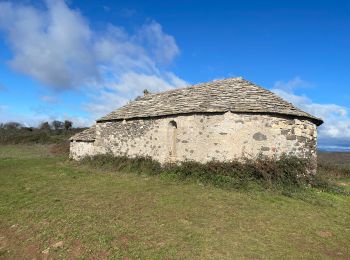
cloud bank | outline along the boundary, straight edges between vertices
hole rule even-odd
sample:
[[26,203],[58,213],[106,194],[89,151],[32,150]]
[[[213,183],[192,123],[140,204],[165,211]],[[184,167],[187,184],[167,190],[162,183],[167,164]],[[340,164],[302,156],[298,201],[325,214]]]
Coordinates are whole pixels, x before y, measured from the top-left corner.
[[127,32],[125,28],[111,24],[106,25],[103,30],[94,30],[87,19],[77,10],[70,8],[64,0],[47,0],[44,10],[28,5],[10,2],[0,2],[0,29],[5,33],[7,43],[14,54],[8,64],[15,70],[31,77],[48,87],[58,91],[75,88],[87,90],[92,98],[84,107],[92,113],[92,117],[97,117],[114,109],[139,94],[146,88],[152,91],[159,91],[186,85],[187,83],[168,70],[168,66],[172,63],[180,51],[173,36],[166,34],[159,23],[151,21],[141,26],[132,33]]
[[313,102],[310,98],[302,95],[296,95],[294,92],[296,88],[307,87],[312,85],[298,77],[296,77],[288,82],[278,81],[276,82],[272,91],[301,109],[324,120],[324,124],[319,127],[319,146],[321,149],[340,150],[350,150],[350,119],[348,115],[348,108],[333,104],[321,104]]

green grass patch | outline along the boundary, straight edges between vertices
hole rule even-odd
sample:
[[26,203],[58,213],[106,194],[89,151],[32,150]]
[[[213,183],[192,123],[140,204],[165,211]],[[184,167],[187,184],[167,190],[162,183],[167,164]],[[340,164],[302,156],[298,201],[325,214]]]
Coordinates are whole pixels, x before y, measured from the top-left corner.
[[[129,165],[117,171],[114,167],[93,167],[70,162],[65,157],[44,156],[21,146],[0,147],[0,166],[0,258],[9,259],[37,258],[70,259],[108,258],[119,259],[247,259],[257,258],[270,259],[292,258],[325,259],[330,258],[349,259],[350,224],[350,197],[312,188],[298,192],[291,197],[265,189],[254,189],[250,192],[246,190],[218,188],[214,185],[206,185],[199,181],[175,181],[170,178],[153,175],[146,171],[138,174],[133,173],[134,168]],[[137,167],[143,166],[152,170],[153,166],[141,161]],[[297,198],[297,194],[303,198],[308,197],[309,201]],[[61,240],[63,245],[54,247]],[[312,199],[318,203],[310,203]]]

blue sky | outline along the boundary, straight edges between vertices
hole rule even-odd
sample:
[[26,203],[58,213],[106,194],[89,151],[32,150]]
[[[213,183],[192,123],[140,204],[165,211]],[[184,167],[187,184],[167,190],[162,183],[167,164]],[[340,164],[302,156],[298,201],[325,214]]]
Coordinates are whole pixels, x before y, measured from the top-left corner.
[[350,1],[111,1],[60,0],[44,1],[0,1],[0,122],[19,121],[28,125],[35,125],[45,120],[70,119],[77,125],[89,125],[97,118],[141,94],[145,88],[154,92],[227,77],[241,76],[271,90],[303,109],[324,119],[326,123],[319,128],[319,145],[324,148],[349,149],[350,145],[350,37]]

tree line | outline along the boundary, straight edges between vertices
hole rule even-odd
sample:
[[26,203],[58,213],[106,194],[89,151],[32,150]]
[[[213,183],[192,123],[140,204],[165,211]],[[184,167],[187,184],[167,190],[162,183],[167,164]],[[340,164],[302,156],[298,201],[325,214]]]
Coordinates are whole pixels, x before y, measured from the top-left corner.
[[54,120],[50,122],[47,121],[43,122],[36,127],[27,127],[22,124],[18,122],[12,122],[0,123],[0,129],[7,130],[25,130],[32,131],[37,129],[42,130],[50,131],[51,130],[58,131],[65,130],[69,130],[73,128],[73,122],[69,120],[61,121],[58,120]]
[[71,136],[85,129],[83,128],[73,127],[73,122],[69,120],[62,121],[56,120],[51,121],[46,121],[42,123],[35,127],[29,127],[22,124],[18,122],[12,121],[13,122],[0,123],[0,145],[13,144],[34,144],[32,143],[41,144],[55,144],[62,143],[67,144]]

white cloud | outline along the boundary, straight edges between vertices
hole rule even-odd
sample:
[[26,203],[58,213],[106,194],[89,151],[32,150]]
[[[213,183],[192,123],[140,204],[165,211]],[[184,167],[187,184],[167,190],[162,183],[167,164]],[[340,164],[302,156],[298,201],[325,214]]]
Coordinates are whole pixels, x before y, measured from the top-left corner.
[[187,83],[172,73],[165,73],[163,77],[159,77],[155,75],[150,75],[132,72],[128,72],[121,75],[118,82],[107,84],[105,88],[100,93],[100,95],[96,96],[90,104],[85,104],[85,108],[96,118],[100,117],[110,112],[116,108],[126,104],[126,103],[142,93],[140,90],[146,89],[153,93],[171,89],[187,85]]
[[161,25],[153,21],[147,25],[143,26],[139,33],[139,36],[143,42],[144,41],[146,45],[149,45],[149,48],[159,62],[168,63],[172,61],[179,53],[179,49],[177,45],[173,36],[165,34],[162,29]]
[[280,89],[286,91],[292,91],[296,89],[297,88],[307,87],[311,87],[312,85],[312,84],[300,78],[302,77],[298,76],[297,76],[292,79],[286,82],[282,81],[276,81],[274,85],[275,90],[276,89]]
[[295,105],[300,108],[311,114],[321,118],[324,118],[325,120],[330,119],[336,119],[340,117],[347,117],[347,108],[334,104],[322,104],[314,103],[312,100],[305,96],[301,95],[297,95],[291,92],[288,92],[284,90],[278,89],[272,89],[272,91]]
[[115,83],[107,84],[110,89],[118,90],[122,92],[129,92],[133,96],[140,94],[140,89],[146,89],[152,92],[157,92],[167,90],[186,85],[187,83],[179,78],[175,75],[171,73],[167,73],[161,78],[155,75],[150,75],[132,72],[128,72],[121,75],[119,82]]
[[92,126],[95,122],[93,119],[79,116],[64,115],[58,120],[65,121],[63,120],[68,120],[72,122],[73,122],[73,127],[88,127]]
[[26,126],[33,126],[35,127],[39,125],[43,122],[50,122],[54,120],[64,121],[65,120],[69,120],[73,122],[73,127],[82,127],[91,126],[94,122],[93,118],[89,118],[78,116],[74,116],[65,114],[61,115],[57,115],[51,111],[45,109],[37,108],[32,111],[28,111],[27,113],[17,113],[12,110],[10,106],[0,105],[0,123],[13,122],[13,121],[18,122]]
[[105,90],[102,90],[91,102],[84,104],[84,108],[91,114],[92,118],[96,119],[126,104],[129,100],[125,98],[124,98],[117,93],[115,92],[109,92]]
[[[324,124],[319,127],[319,146],[322,148],[330,148],[339,147],[339,149],[350,149],[350,119],[348,115],[348,108],[334,104],[321,104],[313,102],[311,99],[303,95],[298,95],[293,93],[293,89],[304,86],[305,81],[299,78],[299,84],[292,80],[293,84],[288,84],[281,82],[276,83],[272,91],[286,100],[292,103],[299,108],[311,114],[321,118],[324,120]],[[285,88],[286,85],[291,87]]]
[[132,70],[138,72],[150,73],[160,75],[159,65],[172,62],[179,52],[174,37],[163,32],[161,25],[153,21],[145,24],[133,34],[129,34],[121,27],[110,24],[104,31],[99,32],[92,30],[87,20],[76,10],[70,9],[63,0],[49,0],[44,10],[21,4],[16,4],[9,2],[0,2],[0,29],[6,32],[8,43],[13,51],[14,56],[10,63],[13,68],[38,80],[49,86],[60,88],[68,88],[73,86],[95,82],[104,83],[106,75],[113,70],[114,75]]
[[[122,27],[109,23],[104,30],[96,31],[91,28],[87,19],[77,10],[71,9],[64,0],[46,0],[46,9],[41,9],[28,5],[9,2],[0,2],[0,30],[5,32],[7,42],[13,53],[13,57],[9,62],[12,68],[35,79],[47,86],[58,90],[74,88],[84,88],[83,94],[92,97],[90,103],[84,104],[84,108],[91,112],[93,116],[98,117],[114,109],[140,94],[145,87],[151,91],[156,92],[180,86],[186,85],[186,82],[167,70],[167,67],[179,53],[179,49],[173,36],[166,34],[159,23],[154,21],[148,22],[137,29],[132,35]],[[47,102],[55,102],[54,98],[48,96],[40,98]]]
[[61,1],[47,1],[47,10],[43,11],[29,6],[7,2],[0,3],[0,28],[7,33],[7,41],[13,51],[14,56],[9,63],[14,69],[30,76],[50,86],[57,88],[70,88],[85,81],[98,78],[98,73],[93,56],[90,51],[92,35],[87,23],[77,11],[68,9],[65,3]]

